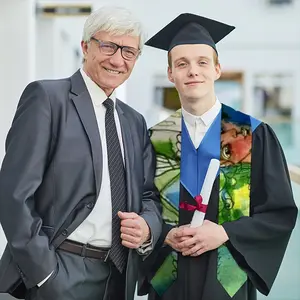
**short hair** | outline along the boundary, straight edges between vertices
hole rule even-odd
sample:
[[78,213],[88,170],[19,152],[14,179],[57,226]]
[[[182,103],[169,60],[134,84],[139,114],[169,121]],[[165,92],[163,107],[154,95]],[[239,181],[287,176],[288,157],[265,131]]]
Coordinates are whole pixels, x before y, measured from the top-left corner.
[[99,31],[103,31],[107,32],[112,35],[127,35],[136,36],[140,38],[139,45],[139,49],[142,50],[146,37],[144,29],[141,23],[133,14],[133,13],[126,9],[121,7],[109,6],[104,6],[99,9],[95,10],[87,19],[84,25],[82,41],[89,42],[94,35]]

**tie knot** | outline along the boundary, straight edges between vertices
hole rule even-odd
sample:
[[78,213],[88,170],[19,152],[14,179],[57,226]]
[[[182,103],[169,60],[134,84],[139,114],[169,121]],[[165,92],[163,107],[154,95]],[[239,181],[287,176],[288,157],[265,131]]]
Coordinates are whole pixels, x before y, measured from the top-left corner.
[[107,108],[105,109],[112,110],[114,109],[114,103],[112,99],[108,98],[103,102],[103,105]]

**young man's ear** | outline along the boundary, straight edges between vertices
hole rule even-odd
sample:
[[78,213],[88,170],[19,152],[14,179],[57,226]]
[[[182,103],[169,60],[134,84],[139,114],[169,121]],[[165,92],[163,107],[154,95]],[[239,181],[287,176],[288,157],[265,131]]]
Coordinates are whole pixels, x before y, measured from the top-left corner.
[[168,77],[171,82],[174,83],[174,80],[172,75],[172,71],[170,67],[168,67]]
[[219,63],[215,66],[216,73],[215,80],[218,80],[221,76],[222,73],[221,66]]

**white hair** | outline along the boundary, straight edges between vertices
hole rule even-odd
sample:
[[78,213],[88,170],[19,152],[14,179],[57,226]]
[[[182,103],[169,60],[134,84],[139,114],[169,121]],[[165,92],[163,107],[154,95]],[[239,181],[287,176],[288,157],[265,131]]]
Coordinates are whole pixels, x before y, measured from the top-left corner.
[[104,31],[112,35],[125,35],[136,36],[140,38],[139,45],[139,49],[142,50],[146,37],[143,27],[140,21],[128,10],[124,8],[120,7],[108,6],[104,6],[97,10],[92,13],[87,19],[84,25],[82,41],[89,42],[91,38],[99,31]]

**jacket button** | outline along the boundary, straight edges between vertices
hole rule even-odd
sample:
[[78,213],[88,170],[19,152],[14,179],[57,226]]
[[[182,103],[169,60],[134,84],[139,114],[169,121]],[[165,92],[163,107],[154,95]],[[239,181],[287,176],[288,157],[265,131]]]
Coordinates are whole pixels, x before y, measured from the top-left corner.
[[67,236],[68,234],[68,230],[66,229],[65,228],[62,232],[63,237],[64,236]]
[[85,206],[89,209],[92,209],[94,207],[94,203],[92,202],[89,203]]

